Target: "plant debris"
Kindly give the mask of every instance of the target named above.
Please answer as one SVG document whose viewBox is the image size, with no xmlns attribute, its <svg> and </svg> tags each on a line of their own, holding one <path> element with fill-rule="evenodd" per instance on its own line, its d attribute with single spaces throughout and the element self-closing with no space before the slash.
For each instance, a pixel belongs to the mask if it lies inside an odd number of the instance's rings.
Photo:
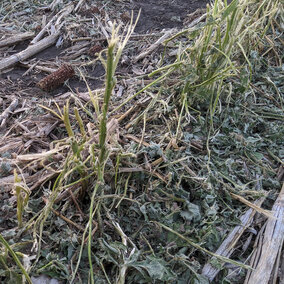
<svg viewBox="0 0 284 284">
<path fill-rule="evenodd" d="M 273 205 L 283 184 L 284 137 L 283 90 L 283 4 L 277 0 L 253 1 L 219 1 L 183 18 L 171 15 L 170 23 L 179 22 L 178 28 L 142 30 L 141 23 L 134 29 L 137 11 L 131 15 L 131 1 L 23 1 L 13 2 L 4 0 L 0 10 L 2 43 L 13 34 L 13 44 L 5 44 L 0 48 L 1 62 L 18 59 L 2 68 L 0 82 L 0 188 L 0 228 L 1 246 L 0 283 L 31 281 L 48 278 L 66 283 L 210 283 L 244 283 L 250 275 L 255 260 L 254 243 L 258 244 L 265 227 L 266 220 L 274 216 L 273 208 L 281 209 L 279 202 Z M 20 58 L 16 56 L 56 34 L 51 47 Z M 282 261 L 275 261 L 273 279 L 283 279 L 279 269 Z M 143 9 L 139 21 L 145 21 Z M 281 244 L 270 255 L 281 250 Z M 18 43 L 20 35 L 24 39 Z"/>
</svg>

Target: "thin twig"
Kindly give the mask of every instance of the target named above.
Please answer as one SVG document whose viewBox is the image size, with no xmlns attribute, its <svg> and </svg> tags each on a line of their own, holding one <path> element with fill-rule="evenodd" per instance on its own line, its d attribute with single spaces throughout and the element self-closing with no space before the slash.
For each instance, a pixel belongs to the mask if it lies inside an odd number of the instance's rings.
<svg viewBox="0 0 284 284">
<path fill-rule="evenodd" d="M 0 115 L 0 129 L 4 129 L 3 128 L 5 125 L 9 116 L 10 116 L 17 107 L 18 106 L 18 102 L 19 102 L 17 98 L 15 98 L 11 103 L 8 108 L 6 108 L 4 112 Z"/>
</svg>

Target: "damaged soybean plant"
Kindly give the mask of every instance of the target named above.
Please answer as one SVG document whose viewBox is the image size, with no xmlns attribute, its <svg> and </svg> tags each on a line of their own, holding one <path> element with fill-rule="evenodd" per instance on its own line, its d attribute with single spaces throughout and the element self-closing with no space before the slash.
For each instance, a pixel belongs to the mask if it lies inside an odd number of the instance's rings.
<svg viewBox="0 0 284 284">
<path fill-rule="evenodd" d="M 12 120 L 0 141 L 1 157 L 1 225 L 0 282 L 31 282 L 44 276 L 67 283 L 245 283 L 247 273 L 252 270 L 251 256 L 254 250 L 254 243 L 267 217 L 271 217 L 271 209 L 283 183 L 284 134 L 283 95 L 283 4 L 279 1 L 234 0 L 230 2 L 217 0 L 190 24 L 182 29 L 142 35 L 136 34 L 133 15 L 123 21 L 112 21 L 111 12 L 122 3 L 107 3 L 102 7 L 90 7 L 89 1 L 77 1 L 65 16 L 65 35 L 72 43 L 65 55 L 69 55 L 68 75 L 58 81 L 70 90 L 62 94 L 48 93 L 52 98 L 36 99 L 37 107 L 29 109 L 22 103 L 7 114 Z M 220 252 L 220 247 L 237 227 L 246 227 L 243 216 L 251 209 L 250 230 L 242 230 L 228 253 Z M 101 63 L 103 85 L 94 89 L 91 69 Z M 97 41 L 87 45 L 95 20 L 99 29 Z M 78 33 L 81 26 L 90 33 L 74 39 L 74 28 Z M 86 92 L 72 87 L 75 79 L 85 86 Z M 57 69 L 31 62 L 36 66 L 55 73 Z M 50 1 L 48 9 L 60 10 L 55 1 Z M 27 3 L 18 3 L 24 10 L 28 8 Z M 43 79 L 49 87 L 53 79 Z M 97 18 L 85 19 L 91 12 Z M 6 87 L 12 89 L 8 80 Z"/>
</svg>

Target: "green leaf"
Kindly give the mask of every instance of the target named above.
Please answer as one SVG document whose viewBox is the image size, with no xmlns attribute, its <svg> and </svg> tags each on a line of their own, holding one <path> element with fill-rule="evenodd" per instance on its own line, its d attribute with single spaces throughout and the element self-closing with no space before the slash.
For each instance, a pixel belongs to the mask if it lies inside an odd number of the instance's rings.
<svg viewBox="0 0 284 284">
<path fill-rule="evenodd" d="M 145 261 L 137 262 L 132 264 L 132 267 L 136 268 L 137 270 L 141 272 L 142 271 L 138 268 L 142 268 L 145 269 L 148 273 L 151 279 L 156 279 L 162 281 L 168 281 L 175 280 L 176 278 L 172 271 L 169 270 L 166 266 L 166 262 L 163 260 L 149 255 Z"/>
<path fill-rule="evenodd" d="M 224 12 L 222 16 L 222 20 L 223 20 L 230 14 L 235 10 L 239 2 L 239 0 L 235 0 L 231 2 L 231 3 Z"/>
<path fill-rule="evenodd" d="M 196 278 L 191 282 L 194 284 L 208 284 L 210 283 L 206 276 L 201 275 L 197 274 L 199 275 L 196 275 Z"/>
<path fill-rule="evenodd" d="M 187 211 L 181 211 L 180 213 L 181 217 L 188 221 L 193 221 L 191 220 L 198 221 L 202 218 L 201 217 L 199 206 L 192 203 L 188 203 L 187 206 Z"/>
<path fill-rule="evenodd" d="M 258 160 L 262 160 L 264 158 L 263 154 L 258 152 L 255 152 L 251 154 Z"/>
</svg>

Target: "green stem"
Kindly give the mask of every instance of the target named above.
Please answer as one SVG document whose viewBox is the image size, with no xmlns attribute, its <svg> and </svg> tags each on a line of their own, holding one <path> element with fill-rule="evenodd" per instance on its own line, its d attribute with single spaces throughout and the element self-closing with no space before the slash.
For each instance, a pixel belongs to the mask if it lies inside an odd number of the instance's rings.
<svg viewBox="0 0 284 284">
<path fill-rule="evenodd" d="M 92 229 L 93 211 L 95 197 L 99 187 L 99 182 L 97 182 L 94 189 L 91 199 L 90 209 L 89 216 L 89 226 L 88 243 L 88 256 L 90 269 L 90 273 L 91 283 L 94 284 L 93 268 L 92 263 L 91 253 L 92 237 Z"/>
<path fill-rule="evenodd" d="M 110 99 L 113 88 L 115 84 L 114 73 L 114 65 L 113 67 L 114 61 L 114 50 L 115 44 L 110 44 L 108 49 L 107 60 L 107 61 L 106 84 L 104 97 L 104 101 L 102 117 L 100 123 L 99 148 L 100 146 L 99 167 L 99 177 L 101 180 L 102 176 L 103 165 L 106 151 L 105 142 L 107 134 L 107 116 L 109 104 Z"/>
<path fill-rule="evenodd" d="M 12 257 L 18 266 L 21 270 L 26 279 L 29 284 L 32 284 L 32 282 L 28 274 L 25 269 L 21 263 L 19 259 L 15 253 L 11 248 L 7 241 L 5 240 L 1 234 L 0 235 L 0 242 L 2 242 L 5 247 L 10 253 Z"/>
<path fill-rule="evenodd" d="M 94 283 L 93 269 L 92 262 L 91 253 L 92 225 L 92 221 L 94 202 L 96 194 L 101 183 L 103 183 L 104 177 L 104 167 L 106 152 L 106 145 L 105 145 L 107 134 L 107 118 L 109 103 L 113 88 L 115 84 L 114 71 L 114 55 L 115 41 L 110 41 L 107 54 L 106 83 L 103 108 L 102 117 L 100 123 L 99 145 L 100 151 L 99 159 L 98 164 L 98 180 L 96 184 L 92 195 L 90 207 L 89 220 L 89 228 L 88 251 L 88 255 L 90 270 L 90 280 L 92 284 Z"/>
</svg>

